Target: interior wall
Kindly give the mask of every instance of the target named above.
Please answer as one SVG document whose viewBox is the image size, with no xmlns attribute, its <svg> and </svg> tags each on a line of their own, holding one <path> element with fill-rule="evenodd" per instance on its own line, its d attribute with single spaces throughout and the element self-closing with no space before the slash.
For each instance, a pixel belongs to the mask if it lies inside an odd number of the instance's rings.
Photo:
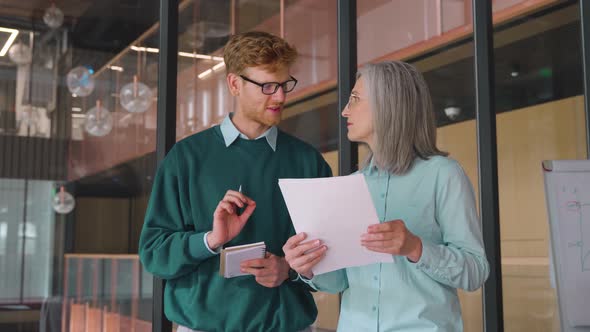
<svg viewBox="0 0 590 332">
<path fill-rule="evenodd" d="M 558 309 L 554 290 L 550 287 L 549 272 L 549 235 L 541 161 L 553 159 L 586 159 L 585 119 L 582 96 L 578 96 L 503 113 L 497 115 L 497 139 L 500 222 L 505 325 L 506 331 L 534 330 L 539 331 L 558 331 Z M 477 194 L 478 188 L 476 125 L 474 120 L 438 128 L 439 147 L 451 153 L 451 157 L 459 161 L 469 177 Z M 462 307 L 465 316 L 470 317 L 469 322 L 475 327 L 482 322 L 481 310 L 473 310 L 475 293 L 460 292 Z M 473 141 L 464 139 L 473 136 Z"/>
<path fill-rule="evenodd" d="M 75 224 L 74 253 L 113 254 L 122 254 L 128 252 L 129 244 L 129 225 L 130 203 L 129 199 L 123 198 L 90 198 L 84 197 L 77 199 L 74 220 Z"/>
</svg>

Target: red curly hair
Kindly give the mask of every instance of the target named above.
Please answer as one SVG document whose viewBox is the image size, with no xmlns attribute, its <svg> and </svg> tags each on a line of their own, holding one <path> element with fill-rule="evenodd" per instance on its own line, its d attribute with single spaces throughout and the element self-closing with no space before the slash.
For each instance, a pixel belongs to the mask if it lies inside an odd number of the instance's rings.
<svg viewBox="0 0 590 332">
<path fill-rule="evenodd" d="M 224 48 L 224 60 L 227 73 L 242 74 L 245 68 L 261 66 L 271 72 L 276 72 L 278 69 L 291 67 L 297 58 L 298 54 L 295 48 L 280 37 L 265 32 L 257 31 L 250 31 L 231 36 Z"/>
</svg>

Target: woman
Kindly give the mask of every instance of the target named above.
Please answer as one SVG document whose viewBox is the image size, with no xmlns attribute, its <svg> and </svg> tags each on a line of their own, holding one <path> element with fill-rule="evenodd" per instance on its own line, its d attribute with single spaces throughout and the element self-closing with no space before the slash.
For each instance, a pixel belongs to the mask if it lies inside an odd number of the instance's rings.
<svg viewBox="0 0 590 332">
<path fill-rule="evenodd" d="M 358 241 L 369 250 L 398 256 L 394 263 L 385 263 L 349 268 L 314 276 L 310 269 L 324 257 L 327 248 L 318 241 L 306 241 L 303 233 L 291 237 L 283 248 L 289 265 L 310 285 L 318 290 L 336 293 L 343 291 L 338 331 L 463 331 L 463 326 L 457 288 L 472 291 L 482 286 L 489 273 L 489 266 L 485 256 L 472 186 L 460 165 L 436 148 L 436 129 L 432 103 L 427 86 L 421 74 L 411 65 L 397 61 L 365 65 L 357 75 L 357 80 L 348 104 L 341 114 L 347 119 L 349 140 L 368 144 L 371 153 L 361 172 L 365 177 L 380 220 L 379 224 L 371 225 Z"/>
</svg>

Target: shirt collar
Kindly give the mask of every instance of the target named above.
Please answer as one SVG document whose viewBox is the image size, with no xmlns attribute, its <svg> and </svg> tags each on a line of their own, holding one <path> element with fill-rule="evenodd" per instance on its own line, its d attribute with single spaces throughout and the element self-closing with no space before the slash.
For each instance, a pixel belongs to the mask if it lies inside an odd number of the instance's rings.
<svg viewBox="0 0 590 332">
<path fill-rule="evenodd" d="M 380 171 L 375 163 L 375 158 L 373 157 L 375 156 L 371 157 L 369 164 L 362 170 L 363 173 L 367 175 L 371 175 Z"/>
<path fill-rule="evenodd" d="M 239 137 L 243 139 L 249 140 L 249 138 L 238 130 L 233 123 L 231 119 L 232 115 L 230 112 L 225 118 L 221 124 L 220 129 L 222 133 L 226 147 L 228 147 Z M 273 151 L 276 151 L 276 143 L 278 134 L 278 130 L 276 126 L 272 126 L 272 127 L 255 139 L 265 138 Z"/>
</svg>

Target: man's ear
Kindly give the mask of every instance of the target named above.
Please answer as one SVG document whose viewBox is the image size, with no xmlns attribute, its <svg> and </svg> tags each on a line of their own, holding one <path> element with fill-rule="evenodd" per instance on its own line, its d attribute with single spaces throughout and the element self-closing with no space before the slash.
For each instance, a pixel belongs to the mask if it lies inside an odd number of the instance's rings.
<svg viewBox="0 0 590 332">
<path fill-rule="evenodd" d="M 233 73 L 229 73 L 226 78 L 228 87 L 230 92 L 233 96 L 239 96 L 240 92 L 241 85 L 240 78 L 239 76 Z"/>
</svg>

